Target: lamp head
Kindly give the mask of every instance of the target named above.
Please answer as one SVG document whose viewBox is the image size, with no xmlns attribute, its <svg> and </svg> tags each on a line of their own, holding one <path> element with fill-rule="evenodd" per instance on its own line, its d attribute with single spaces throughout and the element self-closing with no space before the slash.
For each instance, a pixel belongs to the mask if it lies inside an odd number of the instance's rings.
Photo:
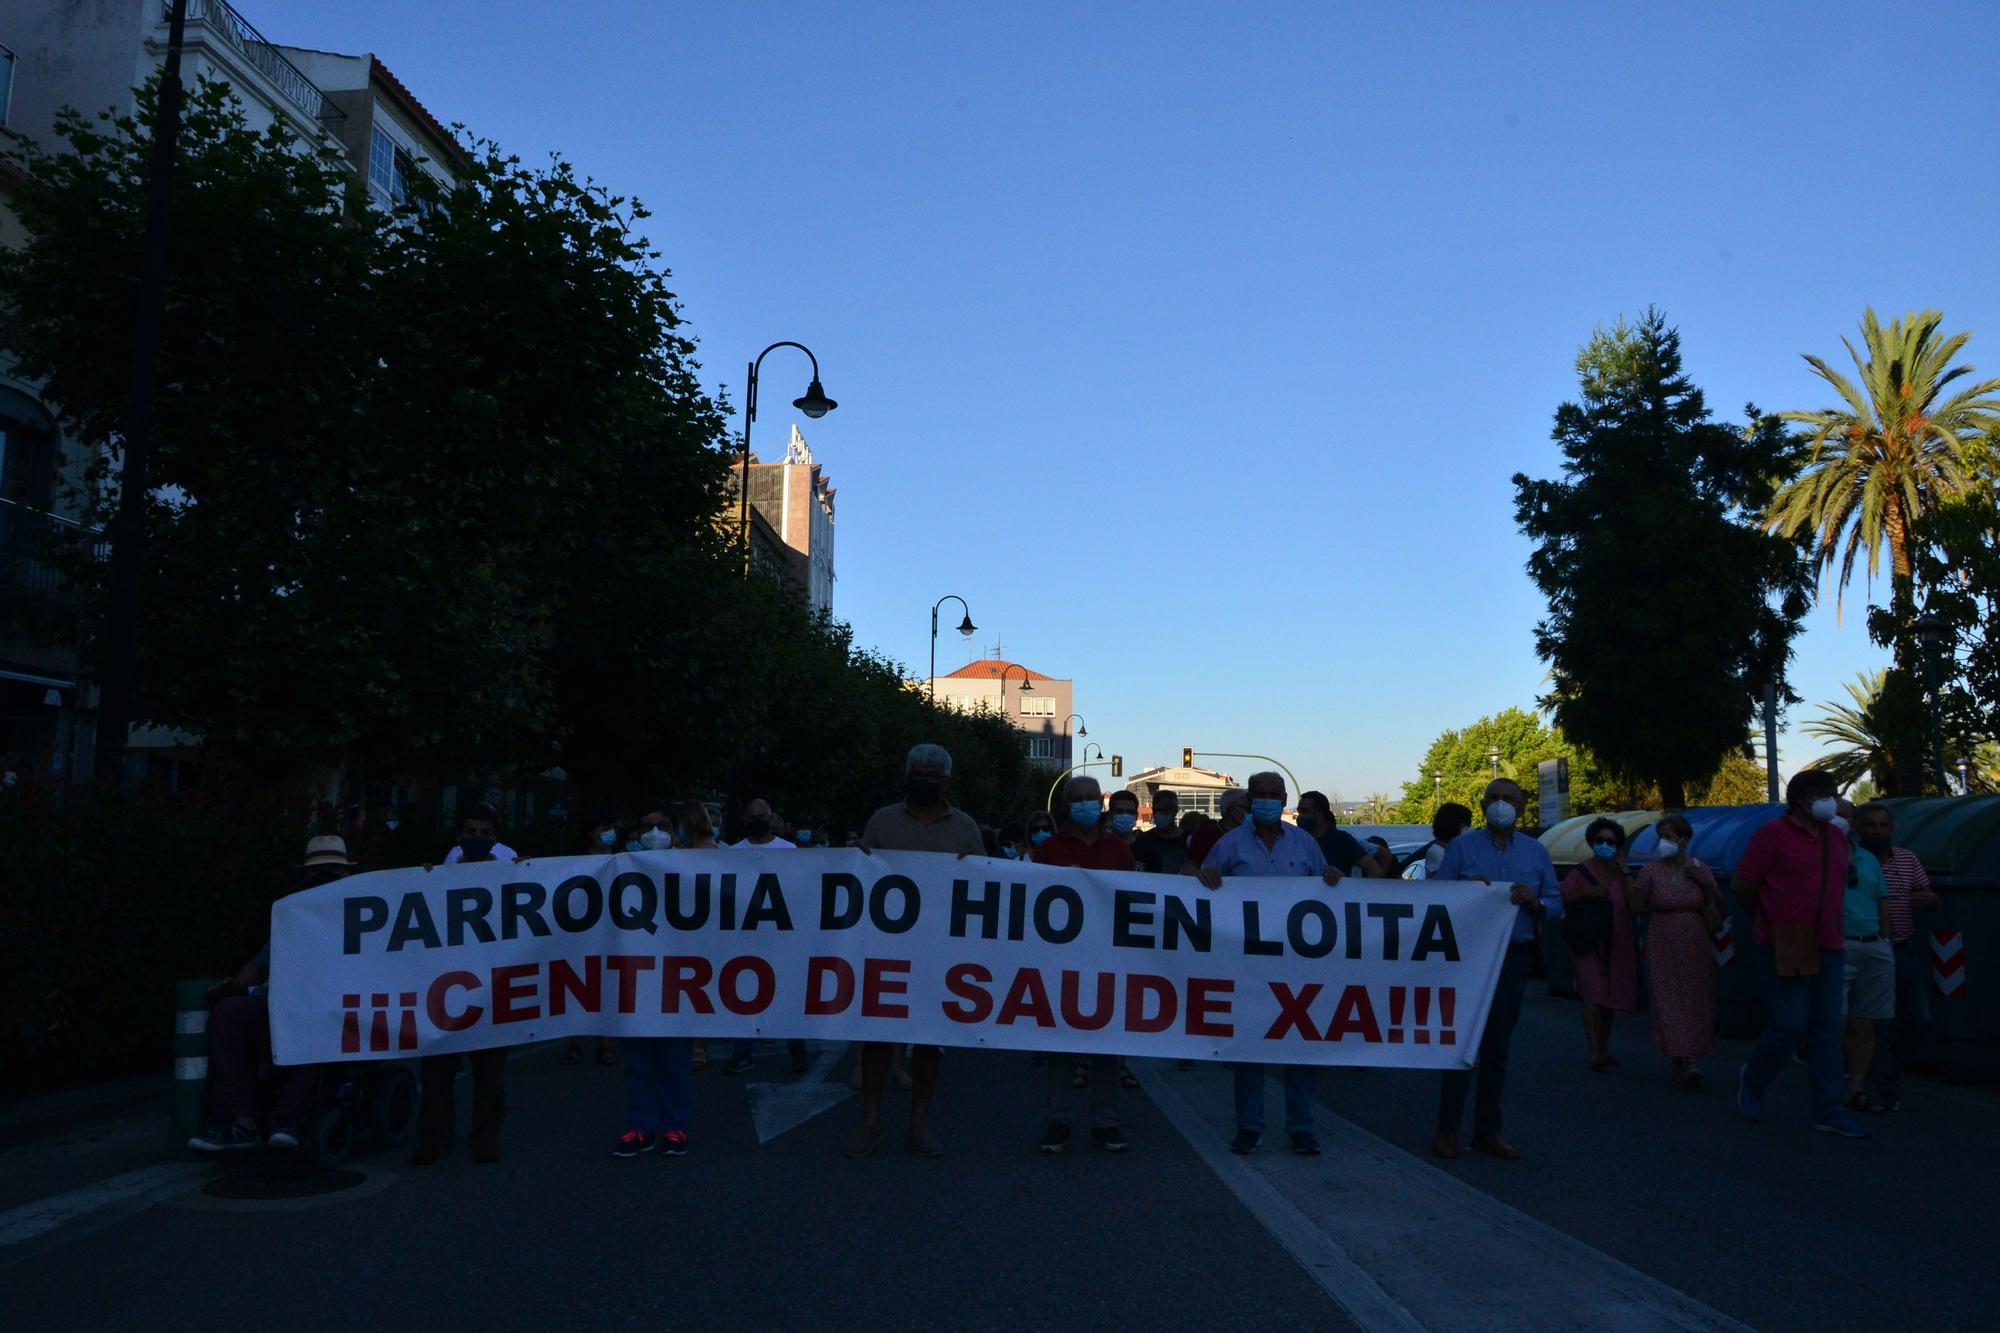
<svg viewBox="0 0 2000 1333">
<path fill-rule="evenodd" d="M 838 406 L 837 403 L 826 396 L 820 379 L 814 376 L 805 394 L 793 402 L 794 407 L 810 419 L 819 419 Z"/>
<path fill-rule="evenodd" d="M 976 632 L 977 628 L 970 619 L 968 611 L 957 628 L 961 635 L 968 638 Z"/>
</svg>

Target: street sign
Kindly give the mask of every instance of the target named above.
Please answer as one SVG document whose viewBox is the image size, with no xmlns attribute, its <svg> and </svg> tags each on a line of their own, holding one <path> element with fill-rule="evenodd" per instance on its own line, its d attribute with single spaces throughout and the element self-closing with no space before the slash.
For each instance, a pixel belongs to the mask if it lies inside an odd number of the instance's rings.
<svg viewBox="0 0 2000 1333">
<path fill-rule="evenodd" d="M 1565 757 L 1541 761 L 1538 766 L 1540 826 L 1544 829 L 1550 828 L 1568 817 L 1569 792 L 1570 786 L 1568 761 Z"/>
</svg>

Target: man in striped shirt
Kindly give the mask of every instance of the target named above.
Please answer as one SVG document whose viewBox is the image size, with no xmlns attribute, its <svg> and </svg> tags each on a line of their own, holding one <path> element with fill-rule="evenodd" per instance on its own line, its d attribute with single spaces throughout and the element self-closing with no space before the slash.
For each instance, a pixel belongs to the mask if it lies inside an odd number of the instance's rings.
<svg viewBox="0 0 2000 1333">
<path fill-rule="evenodd" d="M 1914 912 L 1940 910 L 1943 904 L 1933 890 L 1927 873 L 1913 851 L 1893 845 L 1894 825 L 1892 812 L 1881 803 L 1868 803 L 1856 812 L 1856 831 L 1859 843 L 1880 861 L 1887 890 L 1885 918 L 1895 961 L 1896 1017 L 1888 1039 L 1878 1039 L 1868 1078 L 1870 1102 L 1890 1110 L 1900 1109 L 1901 1067 L 1916 1054 L 1924 1029 L 1929 1023 L 1926 965 L 1915 936 Z"/>
</svg>

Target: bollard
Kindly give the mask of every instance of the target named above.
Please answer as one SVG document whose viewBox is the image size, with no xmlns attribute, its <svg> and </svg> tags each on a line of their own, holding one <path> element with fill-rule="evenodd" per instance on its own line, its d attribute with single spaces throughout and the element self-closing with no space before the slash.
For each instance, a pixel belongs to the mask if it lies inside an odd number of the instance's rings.
<svg viewBox="0 0 2000 1333">
<path fill-rule="evenodd" d="M 217 979 L 177 981 L 174 988 L 175 1026 L 173 1045 L 173 1090 L 170 1113 L 169 1156 L 186 1156 L 188 1139 L 202 1130 L 209 1048 L 207 992 Z"/>
</svg>

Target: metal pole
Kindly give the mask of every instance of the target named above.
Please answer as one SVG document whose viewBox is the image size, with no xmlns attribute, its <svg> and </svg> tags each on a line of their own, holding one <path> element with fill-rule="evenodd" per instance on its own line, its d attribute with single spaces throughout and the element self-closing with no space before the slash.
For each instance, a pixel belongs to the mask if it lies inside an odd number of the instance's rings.
<svg viewBox="0 0 2000 1333">
<path fill-rule="evenodd" d="M 1938 780 L 1940 795 L 1950 796 L 1950 787 L 1945 768 L 1941 721 L 1941 701 L 1939 697 L 1938 670 L 1939 647 L 1934 643 L 1929 646 L 1926 659 L 1930 699 L 1932 743 L 1933 759 Z"/>
<path fill-rule="evenodd" d="M 138 607 L 144 548 L 148 459 L 156 368 L 170 249 L 171 197 L 183 101 L 183 87 L 180 73 L 187 0 L 172 0 L 167 47 L 158 90 L 150 169 L 151 179 L 133 335 L 131 379 L 124 428 L 118 506 L 113 519 L 105 621 L 99 652 L 99 699 L 95 752 L 95 773 L 112 775 L 122 784 L 133 706 Z"/>
<path fill-rule="evenodd" d="M 755 418 L 760 357 L 748 365 L 742 452 L 740 495 L 740 541 L 743 549 L 744 575 L 748 576 L 751 566 L 749 479 L 751 429 Z"/>
<path fill-rule="evenodd" d="M 931 614 L 929 662 L 927 681 L 930 703 L 935 704 L 935 648 L 938 624 L 938 609 L 941 603 L 934 604 Z"/>
<path fill-rule="evenodd" d="M 1763 717 L 1768 801 L 1775 804 L 1780 801 L 1780 782 L 1777 740 L 1777 690 L 1775 684 L 1767 684 L 1763 691 Z"/>
</svg>

